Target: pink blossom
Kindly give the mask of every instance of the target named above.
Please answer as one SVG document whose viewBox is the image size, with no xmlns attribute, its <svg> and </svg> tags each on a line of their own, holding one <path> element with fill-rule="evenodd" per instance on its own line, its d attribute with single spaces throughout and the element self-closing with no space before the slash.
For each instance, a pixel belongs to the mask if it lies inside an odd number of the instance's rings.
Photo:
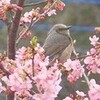
<svg viewBox="0 0 100 100">
<path fill-rule="evenodd" d="M 100 73 L 100 67 L 99 69 L 100 63 L 100 59 L 99 55 L 95 55 L 97 56 L 89 56 L 84 59 L 84 63 L 86 64 L 86 68 L 93 73 Z"/>
<path fill-rule="evenodd" d="M 90 45 L 91 43 L 93 46 L 97 46 L 96 45 L 99 39 L 99 36 L 98 38 L 95 34 L 93 37 L 89 37 L 90 42 L 91 41 Z"/>
<path fill-rule="evenodd" d="M 2 82 L 3 81 L 8 85 L 6 86 L 10 86 L 10 89 L 13 91 L 17 92 L 23 90 L 28 90 L 32 88 L 32 86 L 31 82 L 32 82 L 27 76 L 24 80 L 24 78 L 19 76 L 18 73 L 14 73 L 14 74 L 9 75 L 9 78 L 5 76 L 2 78 Z"/>
<path fill-rule="evenodd" d="M 31 98 L 32 96 L 29 91 L 25 90 L 21 90 L 14 93 L 19 97 L 24 97 L 24 100 L 27 100 L 27 98 Z"/>
<path fill-rule="evenodd" d="M 55 64 L 55 67 L 53 67 L 49 68 L 49 70 L 42 68 L 44 69 L 40 68 L 42 69 L 37 73 L 39 74 L 35 75 L 34 79 L 37 84 L 39 91 L 42 91 L 40 92 L 45 91 L 41 94 L 35 94 L 33 97 L 34 99 L 39 100 L 46 100 L 44 99 L 49 100 L 54 100 L 55 97 L 57 97 L 57 95 L 61 89 L 60 83 L 61 81 L 61 73 L 56 66 Z"/>
<path fill-rule="evenodd" d="M 48 17 L 49 16 L 54 15 L 56 15 L 56 10 L 54 9 L 47 12 Z"/>
<path fill-rule="evenodd" d="M 64 99 L 62 100 L 75 100 L 71 98 L 69 98 L 71 97 L 67 97 Z"/>
<path fill-rule="evenodd" d="M 6 20 L 6 14 L 4 10 L 5 9 L 0 8 L 0 18 L 3 18 L 1 19 Z"/>
<path fill-rule="evenodd" d="M 98 85 L 94 79 L 91 79 L 90 81 L 88 94 L 90 99 L 91 100 L 100 100 L 100 85 Z"/>
<path fill-rule="evenodd" d="M 64 66 L 68 72 L 69 71 L 71 70 L 71 61 L 72 63 L 71 59 L 68 59 L 67 62 L 64 63 Z"/>
<path fill-rule="evenodd" d="M 55 7 L 57 10 L 61 10 L 62 11 L 64 9 L 65 5 L 62 1 L 58 0 L 55 5 Z"/>
<path fill-rule="evenodd" d="M 92 54 L 92 55 L 96 54 L 97 50 L 95 48 L 91 48 L 90 50 L 90 54 Z"/>
<path fill-rule="evenodd" d="M 12 0 L 1 0 L 0 2 L 0 6 L 4 6 L 1 4 L 10 4 L 10 1 Z"/>
<path fill-rule="evenodd" d="M 89 100 L 86 96 L 86 94 L 84 94 L 84 92 L 80 91 L 77 90 L 76 92 L 78 97 L 78 96 L 83 99 L 82 100 Z M 81 100 L 81 99 L 80 100 Z"/>
<path fill-rule="evenodd" d="M 86 67 L 89 71 L 93 73 L 97 73 L 97 67 L 94 63 L 93 65 L 89 65 Z"/>
<path fill-rule="evenodd" d="M 40 8 L 39 7 L 35 9 L 33 9 L 29 12 L 25 12 L 24 16 L 20 19 L 20 24 L 27 23 L 31 23 L 32 19 L 34 22 L 36 19 L 41 17 L 43 15 L 39 14 Z"/>
<path fill-rule="evenodd" d="M 98 35 L 100 32 L 100 27 L 95 27 L 95 31 Z"/>
<path fill-rule="evenodd" d="M 78 69 L 73 71 L 68 75 L 67 79 L 70 83 L 74 83 L 75 82 L 81 77 L 82 77 L 83 71 L 82 69 Z"/>
<path fill-rule="evenodd" d="M 93 64 L 94 62 L 94 58 L 91 56 L 89 56 L 85 58 L 84 61 L 85 64 Z"/>
<path fill-rule="evenodd" d="M 40 54 L 44 53 L 44 49 L 41 47 L 39 43 L 37 43 L 37 47 L 36 45 L 35 50 L 38 51 L 36 52 Z"/>
<path fill-rule="evenodd" d="M 31 31 L 28 31 L 26 34 L 27 37 L 30 37 L 32 35 Z"/>
<path fill-rule="evenodd" d="M 16 59 L 25 60 L 32 58 L 32 49 L 29 47 L 24 47 L 20 48 L 18 51 L 17 49 L 16 55 Z"/>
<path fill-rule="evenodd" d="M 79 79 L 81 77 L 82 77 L 84 70 L 82 65 L 81 65 L 79 60 L 73 60 L 73 61 L 69 59 L 64 63 L 64 67 L 65 67 L 68 72 L 69 70 L 69 73 L 67 79 L 69 82 L 73 83 Z"/>
<path fill-rule="evenodd" d="M 83 93 L 85 92 L 81 92 L 77 90 L 76 92 L 77 94 L 78 95 L 82 97 L 85 97 L 87 95 Z"/>
</svg>

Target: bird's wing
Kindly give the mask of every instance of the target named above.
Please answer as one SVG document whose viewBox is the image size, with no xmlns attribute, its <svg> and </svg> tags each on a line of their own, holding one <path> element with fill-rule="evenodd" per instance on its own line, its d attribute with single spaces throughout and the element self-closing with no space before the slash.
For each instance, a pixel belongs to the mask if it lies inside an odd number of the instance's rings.
<svg viewBox="0 0 100 100">
<path fill-rule="evenodd" d="M 56 55 L 60 56 L 60 55 L 66 47 L 70 44 L 70 41 L 68 37 L 66 36 L 60 35 L 60 37 L 57 33 L 57 36 L 55 33 L 56 36 L 53 35 L 53 36 L 46 37 L 48 38 L 46 39 L 44 44 L 43 47 L 45 50 L 46 57 L 47 56 L 49 56 L 51 59 Z M 56 37 L 56 38 L 55 39 L 55 37 Z M 59 55 L 58 55 L 58 54 L 59 54 Z"/>
</svg>

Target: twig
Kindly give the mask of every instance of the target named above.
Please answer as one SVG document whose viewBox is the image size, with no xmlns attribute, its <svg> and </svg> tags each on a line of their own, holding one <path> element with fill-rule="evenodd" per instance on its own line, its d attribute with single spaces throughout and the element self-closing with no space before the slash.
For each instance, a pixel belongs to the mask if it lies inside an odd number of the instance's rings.
<svg viewBox="0 0 100 100">
<path fill-rule="evenodd" d="M 9 75 L 11 74 L 5 69 L 1 63 L 0 61 L 0 68 L 8 78 Z"/>
<path fill-rule="evenodd" d="M 35 74 L 34 69 L 34 49 L 33 47 L 33 52 L 32 63 L 32 70 L 33 78 Z"/>
<path fill-rule="evenodd" d="M 30 81 L 31 79 L 34 84 L 34 81 L 30 76 L 25 70 L 23 70 L 25 74 L 29 77 Z"/>
<path fill-rule="evenodd" d="M 89 54 L 91 55 L 85 55 L 78 57 L 72 58 L 72 60 L 78 59 L 82 59 L 89 56 L 93 56 L 93 54 Z"/>
<path fill-rule="evenodd" d="M 26 31 L 20 35 L 18 39 L 16 40 L 16 44 L 17 46 L 20 40 L 30 29 L 33 22 L 33 19 L 32 19 L 30 24 L 29 27 L 27 27 Z"/>
<path fill-rule="evenodd" d="M 90 83 L 88 78 L 85 73 L 84 71 L 83 75 L 88 85 L 88 87 Z"/>
<path fill-rule="evenodd" d="M 25 4 L 24 7 L 36 6 L 37 5 L 42 4 L 47 2 L 49 0 L 44 0 L 46 1 L 40 1 L 35 3 Z"/>
</svg>

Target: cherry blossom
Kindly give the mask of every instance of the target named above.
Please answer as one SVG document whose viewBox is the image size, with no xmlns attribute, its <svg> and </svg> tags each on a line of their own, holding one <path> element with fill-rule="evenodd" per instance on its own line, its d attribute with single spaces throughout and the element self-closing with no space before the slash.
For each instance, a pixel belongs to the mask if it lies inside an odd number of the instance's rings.
<svg viewBox="0 0 100 100">
<path fill-rule="evenodd" d="M 10 4 L 10 0 L 1 0 L 0 3 L 0 17 L 2 20 L 6 20 L 6 15 L 8 11 L 12 10 L 17 11 L 17 10 L 21 10 L 23 9 L 16 4 Z"/>
<path fill-rule="evenodd" d="M 83 97 L 87 95 L 85 94 L 84 93 L 77 90 L 76 92 L 77 94 L 78 95 Z"/>
<path fill-rule="evenodd" d="M 93 37 L 89 37 L 90 42 L 91 41 L 90 45 L 91 43 L 93 46 L 97 46 L 96 45 L 99 39 L 99 36 L 98 38 L 95 34 Z"/>
<path fill-rule="evenodd" d="M 42 10 L 44 11 L 41 13 L 40 14 L 40 9 L 39 7 L 38 7 L 35 9 L 33 9 L 29 12 L 25 12 L 25 13 L 23 17 L 21 17 L 20 22 L 20 24 L 29 23 L 31 23 L 31 21 L 35 21 L 39 19 L 44 19 L 46 15 L 51 16 L 52 15 L 56 15 L 56 10 L 61 10 L 62 11 L 64 9 L 65 5 L 62 1 L 58 0 L 53 0 L 55 1 L 48 1 L 45 7 L 42 8 L 44 9 L 41 9 Z"/>
<path fill-rule="evenodd" d="M 38 44 L 37 45 L 34 50 L 35 50 L 34 59 L 32 58 L 33 56 L 32 49 L 29 47 L 23 47 L 16 51 L 16 57 L 15 61 L 11 60 L 11 61 L 6 58 L 5 61 L 6 62 L 2 62 L 3 66 L 8 72 L 11 66 L 15 66 L 11 72 L 9 76 L 4 76 L 2 77 L 2 81 L 8 86 L 10 90 L 15 92 L 15 94 L 19 97 L 27 98 L 32 98 L 36 100 L 41 99 L 39 100 L 43 100 L 47 98 L 47 96 L 49 97 L 48 100 L 55 100 L 53 99 L 57 97 L 57 95 L 61 89 L 60 83 L 61 81 L 61 72 L 58 68 L 58 62 L 55 62 L 53 66 L 51 68 L 47 69 L 48 64 L 49 66 L 49 61 L 48 57 L 44 57 L 46 56 L 42 53 L 44 53 L 44 49 Z M 31 94 L 30 91 L 32 88 L 33 87 L 34 89 L 34 84 L 36 87 L 38 92 L 35 92 L 33 88 L 34 95 Z M 6 64 L 8 61 L 12 63 L 13 64 Z M 34 66 L 34 77 L 33 74 L 33 68 Z M 34 62 L 33 66 L 32 64 L 32 62 Z"/>
<path fill-rule="evenodd" d="M 89 38 L 91 41 L 91 43 L 94 47 L 90 49 L 91 50 L 87 52 L 87 56 L 88 55 L 84 60 L 85 65 L 86 63 L 86 67 L 90 72 L 95 73 L 100 73 L 100 66 L 99 68 L 100 64 L 100 59 L 99 46 L 99 41 L 97 44 L 97 42 L 99 39 L 99 37 L 94 36 L 93 38 Z"/>
<path fill-rule="evenodd" d="M 39 100 L 46 100 L 44 99 L 50 100 L 54 100 L 55 97 L 57 97 L 57 95 L 61 89 L 60 83 L 61 81 L 61 74 L 59 70 L 58 71 L 58 67 L 57 70 L 55 67 L 51 67 L 49 70 L 45 69 L 46 70 L 41 70 L 38 75 L 37 74 L 34 78 L 37 83 L 38 89 L 40 90 L 40 94 L 38 93 L 33 96 L 34 99 Z"/>
<path fill-rule="evenodd" d="M 54 9 L 52 10 L 51 10 L 48 12 L 47 13 L 48 16 L 55 15 L 56 15 L 56 10 Z"/>
<path fill-rule="evenodd" d="M 35 50 L 38 52 L 36 53 L 42 54 L 46 51 L 41 47 L 39 43 L 37 43 L 37 47 L 36 45 Z"/>
<path fill-rule="evenodd" d="M 100 85 L 96 83 L 97 82 L 93 79 L 90 80 L 90 81 L 88 94 L 90 99 L 91 100 L 100 100 Z"/>
<path fill-rule="evenodd" d="M 65 97 L 67 98 L 63 99 L 64 100 L 74 100 L 70 97 Z"/>
<path fill-rule="evenodd" d="M 90 100 L 86 97 L 86 93 L 85 95 L 84 92 L 77 90 L 75 94 L 73 95 L 74 94 L 70 94 L 70 96 L 68 96 L 64 99 L 62 100 Z"/>
<path fill-rule="evenodd" d="M 63 68 L 66 73 L 67 73 L 66 78 L 71 84 L 72 85 L 80 78 L 85 75 L 85 71 L 84 67 L 86 67 L 88 71 L 89 72 L 100 74 L 100 44 L 99 39 L 100 38 L 95 35 L 93 37 L 89 37 L 90 43 L 93 47 L 88 51 L 86 56 L 82 60 L 83 65 L 81 64 L 81 60 L 78 58 L 73 60 L 69 59 L 65 62 L 63 64 L 56 60 L 53 65 L 48 68 L 49 63 L 50 64 L 48 56 L 45 56 L 45 51 L 40 45 L 40 44 L 35 41 L 35 46 L 29 47 L 22 47 L 17 50 L 16 51 L 15 60 L 10 59 L 4 55 L 4 57 L 0 57 L 0 68 L 2 72 L 0 78 L 1 78 L 0 85 L 0 93 L 6 93 L 10 94 L 12 90 L 18 98 L 21 99 L 26 100 L 31 98 L 35 100 L 55 100 L 59 93 L 62 88 L 60 84 L 62 80 L 62 72 L 61 68 Z M 20 24 L 24 27 L 18 35 L 22 38 L 26 37 L 31 35 L 31 31 L 27 32 L 27 31 L 29 27 L 23 24 L 28 23 L 34 25 L 38 20 L 43 19 L 47 16 L 56 15 L 56 11 L 58 10 L 62 11 L 64 9 L 65 5 L 61 0 L 48 0 L 46 6 L 42 8 L 37 7 L 37 8 L 25 13 L 21 16 L 20 20 Z M 85 92 L 89 94 L 85 94 L 84 92 L 77 90 L 74 91 L 74 94 L 71 94 L 63 99 L 64 100 L 100 100 L 100 85 L 96 83 L 95 79 L 92 79 L 89 81 L 88 77 L 87 77 L 89 90 Z M 12 16 L 13 14 L 12 19 L 14 18 L 14 14 L 17 12 L 15 11 L 24 10 L 16 4 L 12 4 L 10 1 L 12 0 L 0 0 L 0 19 L 4 21 L 7 19 L 7 15 L 9 11 L 13 11 Z M 94 32 L 99 33 L 100 31 L 100 27 L 96 27 Z M 58 66 L 60 65 L 61 67 Z"/>
<path fill-rule="evenodd" d="M 87 64 L 87 67 L 86 68 L 93 73 L 100 73 L 100 67 L 99 69 L 100 63 L 100 58 L 96 57 L 88 56 L 90 57 L 86 57 L 84 61 L 85 64 Z"/>
<path fill-rule="evenodd" d="M 100 27 L 95 27 L 95 31 L 97 34 L 100 33 Z"/>
<path fill-rule="evenodd" d="M 82 100 L 90 100 L 85 96 L 87 95 L 83 93 L 85 92 L 79 91 L 78 90 L 76 91 L 77 95 L 76 97 L 81 99 Z"/>
<path fill-rule="evenodd" d="M 67 78 L 68 81 L 72 83 L 73 83 L 79 79 L 81 77 L 82 77 L 84 70 L 82 65 L 81 65 L 79 60 L 73 60 L 73 61 L 69 59 L 64 63 L 65 70 L 69 72 Z"/>
<path fill-rule="evenodd" d="M 61 0 L 57 0 L 56 5 L 55 3 L 55 7 L 57 10 L 61 10 L 62 11 L 65 6 L 65 5 Z"/>
<path fill-rule="evenodd" d="M 20 22 L 20 24 L 27 23 L 31 23 L 31 21 L 34 21 L 39 18 L 39 19 L 43 19 L 44 17 L 43 16 L 45 15 L 41 14 L 40 13 L 40 8 L 38 7 L 35 9 L 30 10 L 32 11 L 26 12 L 25 13 L 23 17 L 21 17 Z"/>
<path fill-rule="evenodd" d="M 10 4 L 10 1 L 12 0 L 1 0 L 0 2 L 0 6 L 3 6 L 3 4 Z"/>
</svg>

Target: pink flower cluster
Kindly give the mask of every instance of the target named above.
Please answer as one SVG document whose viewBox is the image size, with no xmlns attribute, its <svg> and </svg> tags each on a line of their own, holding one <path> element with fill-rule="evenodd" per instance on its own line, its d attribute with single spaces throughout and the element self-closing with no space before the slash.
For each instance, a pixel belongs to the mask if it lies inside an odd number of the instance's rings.
<svg viewBox="0 0 100 100">
<path fill-rule="evenodd" d="M 7 92 L 8 91 L 14 91 L 17 96 L 21 98 L 32 98 L 36 100 L 55 100 L 53 99 L 57 97 L 57 95 L 61 89 L 60 83 L 61 81 L 61 75 L 62 75 L 60 71 L 57 66 L 58 65 L 57 62 L 51 68 L 47 69 L 48 63 L 49 65 L 49 60 L 47 56 L 46 58 L 44 54 L 44 50 L 38 43 L 37 45 L 34 49 L 34 51 L 29 47 L 23 47 L 19 49 L 16 53 L 16 59 L 14 61 L 7 58 L 6 57 L 4 61 L 2 61 L 2 64 L 5 70 L 11 73 L 9 74 L 11 75 L 7 76 L 6 75 L 2 77 L 2 81 L 10 88 L 6 89 L 4 88 L 0 82 L 0 89 L 1 93 L 3 91 Z M 34 89 L 35 88 L 37 89 Z"/>
<path fill-rule="evenodd" d="M 90 99 L 91 100 L 100 100 L 100 85 L 96 83 L 97 82 L 93 79 L 90 80 L 90 81 L 88 94 Z"/>
<path fill-rule="evenodd" d="M 0 3 L 0 17 L 2 20 L 6 20 L 6 15 L 8 11 L 12 10 L 17 11 L 18 10 L 22 10 L 22 8 L 15 4 L 11 4 L 10 1 L 11 0 L 1 0 Z"/>
<path fill-rule="evenodd" d="M 0 0 L 0 7 L 4 5 L 2 4 L 10 4 L 10 1 L 12 0 Z"/>
<path fill-rule="evenodd" d="M 50 0 L 52 1 L 48 0 L 48 2 L 46 6 L 45 5 L 44 10 L 48 10 L 54 2 L 54 8 L 57 10 L 61 10 L 62 11 L 64 9 L 65 5 L 61 0 L 52 0 L 54 1 Z"/>
<path fill-rule="evenodd" d="M 90 100 L 85 96 L 87 95 L 83 93 L 85 92 L 79 91 L 77 89 L 76 94 L 74 97 L 72 94 L 69 96 L 68 96 L 64 99 L 62 100 Z"/>
<path fill-rule="evenodd" d="M 82 77 L 84 70 L 83 66 L 81 65 L 79 60 L 73 60 L 73 61 L 70 59 L 68 59 L 64 64 L 65 69 L 68 73 L 67 79 L 70 83 L 74 83 L 75 82 L 81 77 Z"/>
<path fill-rule="evenodd" d="M 55 65 L 50 68 L 48 70 L 46 66 L 50 65 L 49 64 L 49 60 L 48 57 L 44 57 L 46 56 L 42 53 L 44 53 L 44 49 L 39 46 L 41 45 L 37 44 L 37 47 L 34 49 L 38 52 L 34 57 L 34 64 L 35 74 L 34 78 L 33 78 L 38 88 L 39 92 L 40 93 L 36 93 L 33 97 L 33 99 L 38 100 L 54 100 L 55 97 L 57 97 L 57 95 L 61 89 L 61 86 L 59 85 L 61 81 L 61 73 L 59 69 L 58 68 L 57 63 L 53 64 Z"/>
<path fill-rule="evenodd" d="M 94 46 L 96 46 L 97 43 L 99 39 L 99 36 L 98 38 L 95 34 L 93 37 L 89 37 L 89 39 L 91 43 L 90 44 Z"/>
<path fill-rule="evenodd" d="M 54 100 L 54 98 L 56 98 L 58 94 L 61 89 L 61 86 L 59 85 L 61 81 L 61 73 L 59 69 L 57 68 L 56 64 L 52 67 L 47 70 L 48 69 L 44 66 L 43 62 L 40 64 L 38 64 L 42 66 L 38 66 L 37 70 L 38 68 L 38 70 L 34 78 L 34 79 L 37 84 L 38 90 L 39 88 L 39 93 L 36 93 L 33 97 L 33 99 L 38 100 Z"/>
<path fill-rule="evenodd" d="M 26 12 L 22 18 L 20 20 L 20 24 L 29 23 L 31 23 L 31 21 L 36 21 L 38 19 L 44 19 L 44 18 L 46 15 L 51 16 L 52 15 L 56 15 L 56 10 L 61 10 L 62 11 L 65 6 L 65 4 L 60 0 L 55 0 L 51 1 L 53 0 L 50 1 L 48 0 L 48 2 L 46 6 L 42 9 L 39 8 L 39 7 L 35 9 L 33 9 L 29 12 Z M 43 13 L 40 13 L 40 9 L 42 11 L 43 9 Z M 54 6 L 54 7 L 53 8 L 53 6 Z"/>
<path fill-rule="evenodd" d="M 24 16 L 22 18 L 21 16 L 20 23 L 20 24 L 27 23 L 31 23 L 32 19 L 34 21 L 38 18 L 42 19 L 43 18 L 45 17 L 41 14 L 39 14 L 40 12 L 40 8 L 39 7 L 35 9 L 33 9 L 29 12 L 25 12 Z"/>
<path fill-rule="evenodd" d="M 28 93 L 28 89 L 29 91 L 32 87 L 32 81 L 29 79 L 30 78 L 25 75 L 24 76 L 25 73 L 21 71 L 23 70 L 15 69 L 14 73 L 10 75 L 9 76 L 9 77 L 6 76 L 2 77 L 2 81 L 6 83 L 4 84 L 8 84 L 7 85 L 10 89 L 11 91 L 15 91 L 17 95 L 18 94 L 20 96 L 24 96 L 22 95 L 28 96 L 22 93 L 24 92 L 22 91 L 27 91 Z M 31 95 L 27 95 L 29 96 Z"/>
<path fill-rule="evenodd" d="M 94 35 L 92 39 L 92 37 L 89 38 L 91 42 L 92 46 L 93 44 L 93 49 L 92 47 L 88 53 L 87 51 L 87 55 L 89 55 L 84 59 L 84 63 L 88 66 L 86 67 L 90 72 L 95 73 L 99 73 L 100 75 L 100 53 L 99 48 L 100 46 L 98 41 L 99 39 L 100 38 L 95 36 L 97 35 Z"/>
</svg>

